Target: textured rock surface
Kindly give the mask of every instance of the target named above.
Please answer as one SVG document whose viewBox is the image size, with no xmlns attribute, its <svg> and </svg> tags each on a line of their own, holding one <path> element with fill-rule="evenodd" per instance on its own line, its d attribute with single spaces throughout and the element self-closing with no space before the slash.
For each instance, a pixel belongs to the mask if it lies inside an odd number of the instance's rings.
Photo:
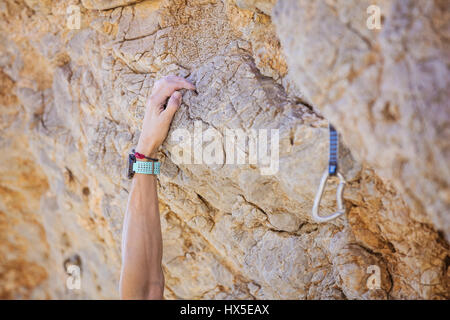
<svg viewBox="0 0 450 320">
<path fill-rule="evenodd" d="M 373 166 L 379 174 L 393 182 L 417 216 L 426 214 L 441 231 L 450 239 L 450 189 L 449 182 L 450 136 L 449 123 L 450 79 L 449 75 L 450 49 L 448 42 L 450 35 L 450 5 L 448 1 L 300 1 L 278 1 L 274 14 L 274 18 L 288 61 L 297 84 L 318 109 L 338 126 L 347 144 L 361 160 Z M 373 32 L 366 27 L 367 15 L 362 14 L 370 4 L 378 4 L 382 9 L 384 21 L 382 30 Z M 304 32 L 292 32 L 298 25 L 298 21 L 309 27 Z M 311 66 L 311 61 L 321 61 Z M 321 41 L 316 41 L 315 37 L 320 37 Z"/>
<path fill-rule="evenodd" d="M 0 225 L 0 298 L 116 298 L 120 261 L 120 232 L 130 183 L 124 176 L 126 154 L 137 142 L 145 99 L 155 80 L 170 73 L 187 77 L 196 84 L 198 93 L 186 92 L 171 129 L 184 128 L 194 136 L 195 126 L 217 129 L 222 143 L 227 129 L 279 129 L 279 171 L 274 175 L 261 175 L 261 164 L 224 165 L 184 164 L 177 160 L 180 145 L 169 137 L 159 153 L 163 162 L 159 188 L 164 244 L 164 264 L 167 298 L 348 299 L 448 298 L 448 244 L 444 238 L 449 236 L 448 107 L 448 9 L 445 1 L 412 3 L 404 6 L 397 0 L 380 2 L 385 17 L 382 31 L 369 31 L 365 26 L 367 3 L 335 1 L 170 1 L 7 1 L 0 5 L 1 131 Z M 341 145 L 342 170 L 348 182 L 345 194 L 348 215 L 326 224 L 315 224 L 310 215 L 313 198 L 326 163 L 328 143 L 327 121 L 322 114 L 336 124 L 348 147 Z M 82 282 L 80 291 L 66 289 L 66 266 L 68 262 L 80 265 Z M 71 4 L 81 5 L 81 30 L 66 28 L 66 7 Z M 381 272 L 381 289 L 369 291 L 367 267 L 377 265 Z M 330 187 L 323 198 L 324 214 L 334 209 L 334 194 Z M 182 152 L 192 152 L 186 145 Z"/>
</svg>

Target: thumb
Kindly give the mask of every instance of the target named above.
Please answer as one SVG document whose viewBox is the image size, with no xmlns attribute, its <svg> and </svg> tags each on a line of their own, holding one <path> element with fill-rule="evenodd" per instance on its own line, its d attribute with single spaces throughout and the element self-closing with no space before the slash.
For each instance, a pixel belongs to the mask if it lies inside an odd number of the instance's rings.
<svg viewBox="0 0 450 320">
<path fill-rule="evenodd" d="M 165 114 L 172 119 L 179 106 L 181 105 L 182 97 L 181 93 L 177 91 L 175 91 L 170 97 L 168 101 L 166 109 L 164 111 Z"/>
</svg>

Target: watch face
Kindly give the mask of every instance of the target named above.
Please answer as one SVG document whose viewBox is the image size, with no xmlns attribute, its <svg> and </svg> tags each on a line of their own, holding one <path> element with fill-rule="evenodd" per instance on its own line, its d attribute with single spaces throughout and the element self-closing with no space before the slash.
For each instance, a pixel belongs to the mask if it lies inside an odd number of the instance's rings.
<svg viewBox="0 0 450 320">
<path fill-rule="evenodd" d="M 133 154 L 129 154 L 128 161 L 128 168 L 127 175 L 128 179 L 132 179 L 134 175 L 133 166 L 133 165 L 136 161 L 135 155 Z"/>
</svg>

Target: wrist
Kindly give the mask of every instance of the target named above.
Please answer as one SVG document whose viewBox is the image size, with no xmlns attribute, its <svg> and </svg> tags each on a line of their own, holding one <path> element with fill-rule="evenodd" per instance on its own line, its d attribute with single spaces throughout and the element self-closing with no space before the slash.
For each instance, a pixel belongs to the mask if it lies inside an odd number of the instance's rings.
<svg viewBox="0 0 450 320">
<path fill-rule="evenodd" d="M 140 139 L 136 148 L 135 151 L 144 155 L 148 157 L 155 158 L 156 158 L 156 156 L 157 148 L 153 142 L 147 142 L 143 140 Z"/>
</svg>

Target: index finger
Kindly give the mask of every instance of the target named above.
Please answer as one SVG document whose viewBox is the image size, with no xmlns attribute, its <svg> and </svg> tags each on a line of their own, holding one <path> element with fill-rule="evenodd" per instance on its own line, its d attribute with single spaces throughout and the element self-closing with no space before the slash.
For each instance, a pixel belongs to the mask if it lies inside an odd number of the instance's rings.
<svg viewBox="0 0 450 320">
<path fill-rule="evenodd" d="M 149 104 L 155 106 L 159 106 L 165 103 L 168 98 L 177 90 L 184 89 L 195 90 L 195 86 L 190 82 L 184 78 L 176 76 L 166 76 L 155 83 L 153 87 L 152 92 L 149 98 Z"/>
</svg>

